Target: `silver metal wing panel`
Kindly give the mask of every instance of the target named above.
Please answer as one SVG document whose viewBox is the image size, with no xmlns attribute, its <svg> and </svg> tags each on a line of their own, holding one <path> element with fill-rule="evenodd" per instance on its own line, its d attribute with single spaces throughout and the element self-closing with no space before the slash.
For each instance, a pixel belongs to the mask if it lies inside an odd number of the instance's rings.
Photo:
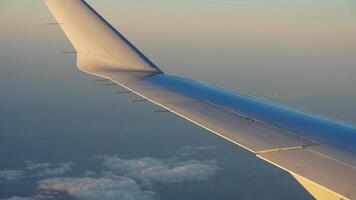
<svg viewBox="0 0 356 200">
<path fill-rule="evenodd" d="M 356 196 L 355 188 L 356 186 L 356 170 L 355 166 L 338 160 L 337 158 L 334 158 L 324 154 L 320 153 L 318 146 L 313 146 L 308 148 L 297 150 L 276 152 L 272 152 L 258 155 L 259 157 L 292 173 L 292 174 L 296 174 L 307 179 L 324 188 L 327 190 L 335 192 L 342 195 L 347 198 L 354 199 Z"/>
<path fill-rule="evenodd" d="M 226 108 L 224 108 L 204 100 L 199 100 L 197 101 L 174 101 L 166 104 L 169 108 L 185 117 L 194 121 L 198 124 L 242 146 L 255 153 L 260 153 L 268 151 L 276 151 L 290 149 L 296 149 L 303 148 L 306 146 L 315 145 L 312 141 L 302 138 L 285 130 L 264 123 L 252 118 Z"/>
<path fill-rule="evenodd" d="M 201 84 L 202 93 L 195 91 L 191 94 L 192 89 L 196 83 L 182 83 L 176 82 L 177 85 L 182 84 L 188 84 L 183 87 L 188 89 L 184 90 L 173 89 L 168 86 L 152 84 L 151 80 L 142 80 L 125 83 L 131 88 L 144 97 L 148 98 L 155 103 L 204 128 L 220 136 L 253 152 L 257 156 L 278 167 L 291 173 L 309 191 L 318 199 L 354 199 L 356 195 L 356 160 L 355 153 L 338 148 L 328 143 L 330 141 L 306 137 L 304 133 L 295 133 L 291 131 L 244 114 L 235 109 L 211 102 L 213 99 L 209 98 L 211 91 L 204 91 L 204 87 L 210 87 L 206 85 Z M 322 191 L 314 192 L 309 190 L 311 185 L 314 185 Z M 307 180 L 311 184 L 304 184 L 296 177 L 301 177 Z M 163 74 L 158 76 L 168 76 Z"/>
</svg>

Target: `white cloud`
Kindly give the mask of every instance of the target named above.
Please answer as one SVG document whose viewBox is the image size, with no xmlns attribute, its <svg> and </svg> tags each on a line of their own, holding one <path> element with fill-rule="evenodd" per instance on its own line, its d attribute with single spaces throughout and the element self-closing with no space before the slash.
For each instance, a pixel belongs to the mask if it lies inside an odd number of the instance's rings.
<svg viewBox="0 0 356 200">
<path fill-rule="evenodd" d="M 111 175 L 113 174 L 126 176 L 134 179 L 140 181 L 145 184 L 160 183 L 177 183 L 186 181 L 197 180 L 206 180 L 212 176 L 221 169 L 218 165 L 216 161 L 201 161 L 193 160 L 181 162 L 172 159 L 168 160 L 163 160 L 151 158 L 127 159 L 129 160 L 122 159 L 116 156 L 101 156 L 104 160 L 104 166 L 109 170 L 103 175 Z"/>
<path fill-rule="evenodd" d="M 104 178 L 93 178 L 85 177 L 83 178 L 58 178 L 46 179 L 39 182 L 39 189 L 50 192 L 64 192 L 73 197 L 77 199 L 94 200 L 103 200 L 101 199 L 110 200 L 153 200 L 157 199 L 156 193 L 152 191 L 146 191 L 141 189 L 134 180 L 126 177 L 118 177 L 114 179 Z"/>
<path fill-rule="evenodd" d="M 30 161 L 28 162 L 27 163 L 27 171 L 31 173 L 33 177 L 34 176 L 44 177 L 57 176 L 62 175 L 70 171 L 73 164 L 73 162 L 61 163 L 57 164 L 59 165 L 54 165 L 50 163 L 35 163 Z"/>
<path fill-rule="evenodd" d="M 186 146 L 177 150 L 177 154 L 181 156 L 190 156 L 197 155 L 197 154 L 206 152 L 211 153 L 213 152 L 214 154 L 215 147 L 211 146 L 200 146 L 196 147 L 192 146 Z"/>
<path fill-rule="evenodd" d="M 39 189 L 43 191 L 52 192 L 63 192 L 77 199 L 94 200 L 104 199 L 109 200 L 153 200 L 158 199 L 157 194 L 153 191 L 141 189 L 156 183 L 178 183 L 186 181 L 199 180 L 206 180 L 212 176 L 221 169 L 218 165 L 216 161 L 199 161 L 195 160 L 183 161 L 178 161 L 174 159 L 156 159 L 152 158 L 122 159 L 116 156 L 101 156 L 105 169 L 102 173 L 101 177 L 93 172 L 89 171 L 84 172 L 85 177 L 77 178 L 50 178 L 39 181 Z M 43 164 L 38 166 L 51 167 Z M 136 181 L 140 183 L 139 185 Z"/>
<path fill-rule="evenodd" d="M 50 163 L 37 163 L 30 161 L 26 161 L 27 166 L 25 169 L 17 170 L 13 169 L 5 170 L 0 170 L 0 182 L 15 182 L 25 178 L 33 177 L 37 178 L 42 177 L 50 177 L 63 175 L 70 171 L 73 164 L 73 162 L 61 163 L 54 165 Z"/>
<path fill-rule="evenodd" d="M 25 162 L 27 163 L 27 167 L 26 169 L 30 171 L 39 170 L 43 169 L 44 168 L 48 168 L 52 166 L 52 164 L 50 163 L 37 163 L 30 161 Z"/>
<path fill-rule="evenodd" d="M 42 195 L 23 197 L 15 196 L 5 200 L 44 200 L 57 199 L 64 194 L 68 195 L 75 199 L 84 200 L 97 200 L 101 199 L 110 200 L 154 200 L 158 199 L 156 192 L 152 191 L 153 185 L 157 183 L 181 183 L 186 181 L 205 180 L 213 176 L 221 169 L 216 161 L 203 161 L 193 160 L 181 161 L 181 155 L 195 155 L 202 152 L 210 153 L 216 148 L 208 146 L 196 147 L 187 146 L 177 151 L 176 158 L 168 159 L 158 159 L 149 157 L 133 159 L 123 159 L 117 156 L 98 156 L 104 167 L 104 171 L 82 171 L 80 177 L 76 178 L 62 177 L 72 170 L 73 162 L 61 163 L 57 164 L 47 163 L 26 162 L 26 167 L 22 170 L 6 170 L 0 171 L 0 181 L 8 182 L 27 178 L 44 179 L 38 182 L 38 188 Z"/>
<path fill-rule="evenodd" d="M 25 174 L 26 173 L 22 170 L 1 170 L 0 173 L 0 182 L 17 181 L 23 178 L 24 178 Z"/>
<path fill-rule="evenodd" d="M 85 177 L 94 177 L 98 175 L 95 173 L 96 172 L 86 170 L 86 172 L 85 170 L 83 174 L 84 176 Z"/>
<path fill-rule="evenodd" d="M 49 196 L 37 195 L 36 196 L 30 197 L 26 197 L 14 196 L 10 198 L 4 199 L 1 200 L 53 200 L 53 197 Z"/>
</svg>

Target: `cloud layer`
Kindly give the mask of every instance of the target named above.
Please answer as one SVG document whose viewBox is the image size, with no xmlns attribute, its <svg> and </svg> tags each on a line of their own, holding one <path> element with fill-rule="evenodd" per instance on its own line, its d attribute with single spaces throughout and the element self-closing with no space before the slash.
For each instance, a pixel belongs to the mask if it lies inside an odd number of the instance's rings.
<svg viewBox="0 0 356 200">
<path fill-rule="evenodd" d="M 198 180 L 205 180 L 209 178 L 214 175 L 217 171 L 221 169 L 218 165 L 216 161 L 199 161 L 195 160 L 183 161 L 177 161 L 174 159 L 163 160 L 151 158 L 126 159 L 122 159 L 116 156 L 103 156 L 104 162 L 104 166 L 109 170 L 105 172 L 106 176 L 114 174 L 115 175 L 123 175 L 132 178 L 145 184 L 160 183 L 178 183 L 187 181 Z"/>
<path fill-rule="evenodd" d="M 51 196 L 37 195 L 36 196 L 28 197 L 24 197 L 16 196 L 6 199 L 3 200 L 53 200 L 55 199 Z"/>
<path fill-rule="evenodd" d="M 64 192 L 73 197 L 78 199 L 93 200 L 103 200 L 101 199 L 110 200 L 153 200 L 157 199 L 157 194 L 152 191 L 146 191 L 141 189 L 134 180 L 126 177 L 116 177 L 115 179 L 103 178 L 91 178 L 86 177 L 82 178 L 58 178 L 46 179 L 39 182 L 39 189 L 48 191 L 57 192 Z"/>
<path fill-rule="evenodd" d="M 180 156 L 193 156 L 202 153 L 214 153 L 215 147 L 211 146 L 196 146 L 198 147 L 192 146 L 186 146 L 177 150 L 177 154 Z"/>
<path fill-rule="evenodd" d="M 41 163 L 27 162 L 28 165 L 26 169 L 29 171 L 31 171 L 34 176 L 44 177 L 53 176 L 57 176 L 62 175 L 70 171 L 73 164 L 73 162 L 61 163 L 55 166 L 53 164 L 49 163 Z"/>
<path fill-rule="evenodd" d="M 29 162 L 26 162 L 27 166 L 25 169 L 17 170 L 9 169 L 11 170 L 1 170 L 0 173 L 0 182 L 5 183 L 7 183 L 19 181 L 26 178 L 32 178 L 51 177 L 63 175 L 70 171 L 71 171 L 71 167 L 73 164 L 73 162 L 55 164 L 47 163 L 36 163 L 31 161 L 27 161 Z"/>
<path fill-rule="evenodd" d="M 221 169 L 216 161 L 212 160 L 208 161 L 201 161 L 188 158 L 201 152 L 206 152 L 214 149 L 214 147 L 184 147 L 177 151 L 177 155 L 169 159 L 161 159 L 148 157 L 131 159 L 123 159 L 116 155 L 106 155 L 97 157 L 98 164 L 104 167 L 98 171 L 90 171 L 82 169 L 76 177 L 68 177 L 68 172 L 71 172 L 74 166 L 73 162 L 62 163 L 54 164 L 45 162 L 39 163 L 28 161 L 25 168 L 20 170 L 6 170 L 0 171 L 0 182 L 7 183 L 15 183 L 15 181 L 30 179 L 29 180 L 36 181 L 38 186 L 35 191 L 40 195 L 36 195 L 29 197 L 21 197 L 15 196 L 5 200 L 44 200 L 57 199 L 64 195 L 68 195 L 75 199 L 84 200 L 97 200 L 101 199 L 112 200 L 154 200 L 159 199 L 157 194 L 153 189 L 156 184 L 168 184 L 181 183 L 189 181 L 197 181 L 206 180 L 213 176 Z"/>
<path fill-rule="evenodd" d="M 0 173 L 0 182 L 8 182 L 17 181 L 21 179 L 25 176 L 25 171 L 21 170 L 1 170 Z"/>
</svg>

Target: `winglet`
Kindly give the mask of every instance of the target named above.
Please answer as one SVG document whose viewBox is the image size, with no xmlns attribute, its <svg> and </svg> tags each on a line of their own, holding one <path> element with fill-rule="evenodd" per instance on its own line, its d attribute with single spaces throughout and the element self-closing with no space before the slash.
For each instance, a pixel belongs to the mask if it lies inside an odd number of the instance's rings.
<svg viewBox="0 0 356 200">
<path fill-rule="evenodd" d="M 77 63 L 79 67 L 87 71 L 92 71 L 96 69 L 120 70 L 129 71 L 162 72 L 159 68 L 145 56 L 120 33 L 83 0 L 44 0 L 44 1 L 71 42 L 78 53 Z"/>
</svg>

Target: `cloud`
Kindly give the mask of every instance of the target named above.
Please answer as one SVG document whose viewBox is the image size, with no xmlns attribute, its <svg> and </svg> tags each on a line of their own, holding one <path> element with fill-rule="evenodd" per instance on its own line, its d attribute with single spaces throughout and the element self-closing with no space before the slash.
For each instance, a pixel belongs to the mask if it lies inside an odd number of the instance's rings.
<svg viewBox="0 0 356 200">
<path fill-rule="evenodd" d="M 158 199 L 156 192 L 150 191 L 142 190 L 134 180 L 126 177 L 118 177 L 114 179 L 104 178 L 93 178 L 85 177 L 83 178 L 58 178 L 46 179 L 39 182 L 39 189 L 44 190 L 48 192 L 64 192 L 73 197 L 77 199 L 94 200 L 103 200 L 101 199 L 110 200 L 153 200 Z"/>
<path fill-rule="evenodd" d="M 44 200 L 57 199 L 68 195 L 74 199 L 97 200 L 101 199 L 112 200 L 155 200 L 159 199 L 157 194 L 153 189 L 154 184 L 181 183 L 188 181 L 198 181 L 205 180 L 213 176 L 221 169 L 216 161 L 212 160 L 208 161 L 202 161 L 191 159 L 181 156 L 191 156 L 203 153 L 210 153 L 216 148 L 208 146 L 196 147 L 187 146 L 178 150 L 176 155 L 170 159 L 160 159 L 147 157 L 143 158 L 127 159 L 120 158 L 116 155 L 111 155 L 99 156 L 97 161 L 104 166 L 103 170 L 99 171 L 82 170 L 76 177 L 67 177 L 66 174 L 72 170 L 73 162 L 65 162 L 56 164 L 44 162 L 40 163 L 29 161 L 26 162 L 26 167 L 22 170 L 6 170 L 0 171 L 0 181 L 8 182 L 28 178 L 33 181 L 38 181 L 37 194 L 43 194 L 34 196 L 24 197 L 15 196 L 5 200 Z"/>
<path fill-rule="evenodd" d="M 36 163 L 31 161 L 27 161 L 27 167 L 26 169 L 30 171 L 39 170 L 44 168 L 48 168 L 52 166 L 52 164 L 50 163 Z"/>
<path fill-rule="evenodd" d="M 215 149 L 215 147 L 211 146 L 200 146 L 196 147 L 192 146 L 186 146 L 177 150 L 177 154 L 180 156 L 189 156 L 196 155 L 200 153 L 210 153 L 214 151 Z"/>
<path fill-rule="evenodd" d="M 101 156 L 104 160 L 104 166 L 109 170 L 103 173 L 107 176 L 117 175 L 121 175 L 133 178 L 134 179 L 140 181 L 145 184 L 160 183 L 178 183 L 186 181 L 199 180 L 206 180 L 212 176 L 221 169 L 218 165 L 216 161 L 199 161 L 195 160 L 183 161 L 176 161 L 175 159 L 163 160 L 151 158 L 126 159 L 122 159 L 116 156 Z"/>
<path fill-rule="evenodd" d="M 95 200 L 103 199 L 110 200 L 155 200 L 159 198 L 155 191 L 146 190 L 156 183 L 181 183 L 186 181 L 201 180 L 205 180 L 214 175 L 221 169 L 216 161 L 200 161 L 196 160 L 180 161 L 176 159 L 158 159 L 149 157 L 133 159 L 122 159 L 115 155 L 111 156 L 99 156 L 103 163 L 105 169 L 101 173 L 97 173 L 90 171 L 83 171 L 84 177 L 72 178 L 49 178 L 39 181 L 38 189 L 46 192 L 55 194 L 59 192 L 62 192 L 76 199 Z M 53 166 L 45 163 L 39 163 L 35 165 L 33 164 L 28 166 L 28 170 L 35 170 L 49 168 Z M 190 147 L 186 150 L 202 151 L 207 150 L 212 148 L 205 147 L 197 148 Z"/>
<path fill-rule="evenodd" d="M 0 182 L 6 183 L 19 181 L 20 180 L 26 178 L 32 177 L 33 178 L 50 177 L 63 175 L 70 171 L 73 164 L 73 162 L 61 163 L 60 163 L 56 165 L 49 163 L 36 163 L 31 161 L 27 161 L 27 166 L 25 169 L 17 170 L 12 169 L 6 170 L 0 170 Z"/>
<path fill-rule="evenodd" d="M 70 171 L 71 171 L 73 163 L 74 162 L 60 163 L 55 166 L 53 164 L 49 163 L 35 163 L 30 161 L 28 162 L 27 163 L 27 171 L 31 173 L 33 177 L 34 176 L 43 177 L 57 176 L 62 175 Z"/>
<path fill-rule="evenodd" d="M 0 172 L 0 182 L 19 181 L 17 180 L 23 179 L 25 175 L 25 171 L 21 170 L 3 170 L 1 171 Z"/>
<path fill-rule="evenodd" d="M 54 198 L 50 196 L 36 195 L 37 196 L 30 197 L 26 197 L 14 196 L 10 198 L 4 199 L 1 200 L 53 200 Z"/>
<path fill-rule="evenodd" d="M 97 172 L 96 174 L 95 172 L 86 170 L 87 171 L 84 171 L 83 175 L 86 177 L 93 177 L 97 176 Z"/>
</svg>

